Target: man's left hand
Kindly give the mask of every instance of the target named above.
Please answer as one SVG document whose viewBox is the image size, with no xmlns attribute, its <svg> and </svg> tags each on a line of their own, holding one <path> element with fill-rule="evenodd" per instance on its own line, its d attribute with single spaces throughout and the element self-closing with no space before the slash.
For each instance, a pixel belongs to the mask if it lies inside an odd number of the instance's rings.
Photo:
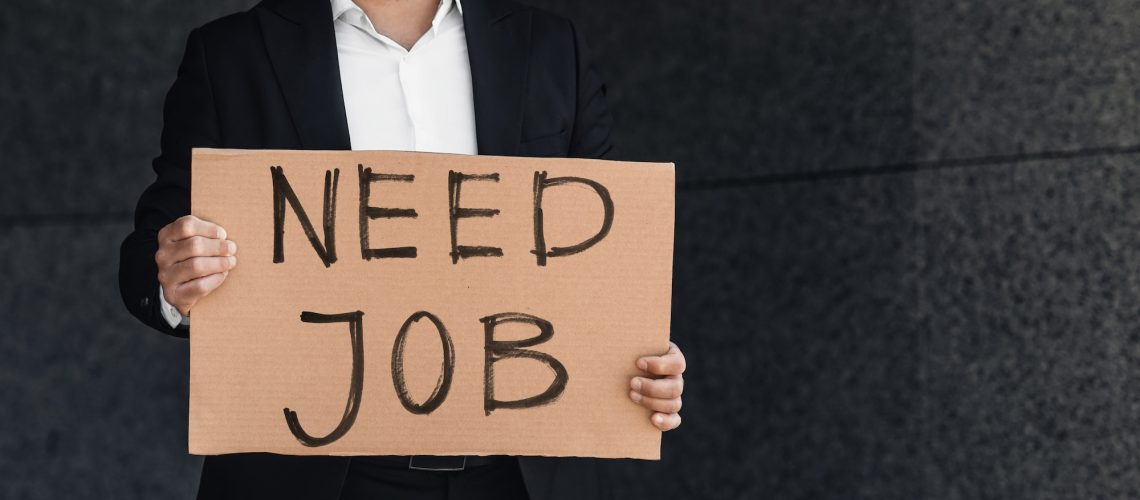
<svg viewBox="0 0 1140 500">
<path fill-rule="evenodd" d="M 679 412 L 682 406 L 683 376 L 686 366 L 684 355 L 674 343 L 670 342 L 668 350 L 664 355 L 642 357 L 637 360 L 637 367 L 649 375 L 631 378 L 629 396 L 631 400 L 653 411 L 651 422 L 662 431 L 668 431 L 677 428 L 681 423 Z"/>
</svg>

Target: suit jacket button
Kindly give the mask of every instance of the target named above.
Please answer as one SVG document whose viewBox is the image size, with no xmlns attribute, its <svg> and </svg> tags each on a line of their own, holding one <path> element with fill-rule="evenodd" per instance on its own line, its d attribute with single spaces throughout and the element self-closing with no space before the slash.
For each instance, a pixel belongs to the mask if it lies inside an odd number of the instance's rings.
<svg viewBox="0 0 1140 500">
<path fill-rule="evenodd" d="M 146 309 L 149 305 L 149 297 L 144 297 L 139 300 L 140 308 Z"/>
</svg>

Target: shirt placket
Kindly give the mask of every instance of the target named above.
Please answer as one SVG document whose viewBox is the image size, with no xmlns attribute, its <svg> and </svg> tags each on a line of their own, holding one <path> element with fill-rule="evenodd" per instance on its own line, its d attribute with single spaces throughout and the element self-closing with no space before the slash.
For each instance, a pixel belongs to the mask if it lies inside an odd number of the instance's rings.
<svg viewBox="0 0 1140 500">
<path fill-rule="evenodd" d="M 414 54 L 409 52 L 402 55 L 398 64 L 398 72 L 401 89 L 404 99 L 404 107 L 407 113 L 409 122 L 411 126 L 411 150 L 418 150 L 419 124 L 418 110 L 416 104 L 417 95 L 415 59 Z"/>
</svg>

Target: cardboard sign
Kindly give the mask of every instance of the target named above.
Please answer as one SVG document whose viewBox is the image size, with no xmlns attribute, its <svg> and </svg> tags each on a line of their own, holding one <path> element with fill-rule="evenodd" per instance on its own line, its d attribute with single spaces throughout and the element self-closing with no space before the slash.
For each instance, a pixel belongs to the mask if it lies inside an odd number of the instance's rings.
<svg viewBox="0 0 1140 500">
<path fill-rule="evenodd" d="M 221 286 L 192 310 L 189 451 L 197 455 L 255 451 L 302 455 L 527 455 L 659 458 L 660 433 L 649 421 L 650 412 L 628 400 L 629 379 L 638 374 L 636 358 L 666 352 L 669 333 L 674 213 L 674 172 L 671 164 L 385 152 L 252 151 L 197 149 L 193 151 L 192 214 L 221 225 L 238 245 L 238 264 Z"/>
</svg>

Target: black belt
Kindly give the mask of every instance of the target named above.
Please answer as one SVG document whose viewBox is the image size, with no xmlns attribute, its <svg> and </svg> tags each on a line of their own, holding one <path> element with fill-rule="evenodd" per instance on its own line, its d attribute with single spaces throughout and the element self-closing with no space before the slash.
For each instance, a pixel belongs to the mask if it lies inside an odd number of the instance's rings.
<svg viewBox="0 0 1140 500">
<path fill-rule="evenodd" d="M 385 466 L 406 468 L 416 470 L 441 472 L 446 471 L 461 471 L 467 468 L 490 465 L 502 462 L 511 458 L 504 456 L 359 456 L 352 459 Z"/>
</svg>

